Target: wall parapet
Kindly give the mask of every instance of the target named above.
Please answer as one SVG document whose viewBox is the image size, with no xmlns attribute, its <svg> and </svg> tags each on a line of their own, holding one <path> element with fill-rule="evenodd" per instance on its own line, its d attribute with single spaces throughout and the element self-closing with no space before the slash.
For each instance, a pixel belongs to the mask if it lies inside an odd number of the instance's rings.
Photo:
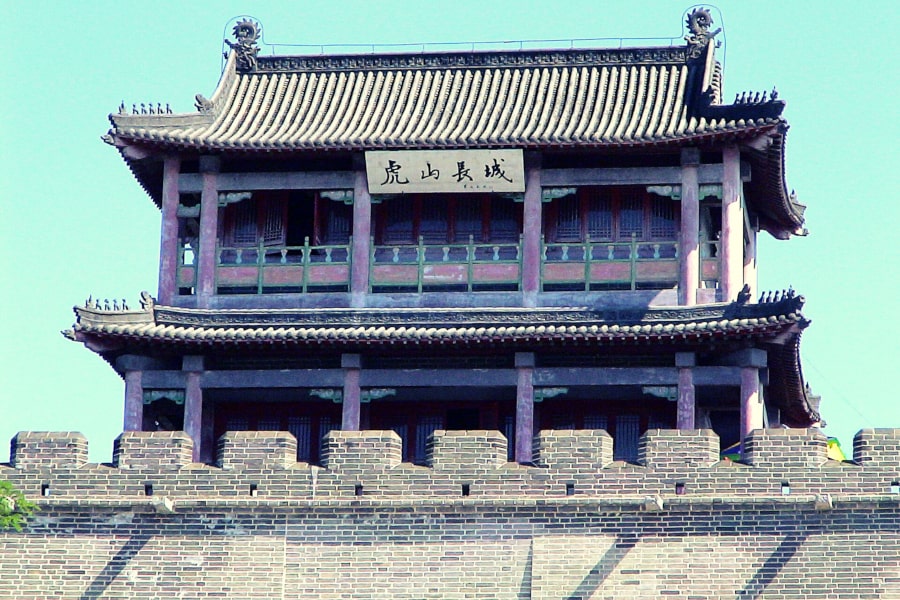
<svg viewBox="0 0 900 600">
<path fill-rule="evenodd" d="M 167 510 L 165 502 L 212 501 L 244 497 L 274 502 L 299 500 L 312 502 L 353 501 L 405 502 L 415 498 L 449 499 L 453 502 L 505 498 L 555 500 L 571 496 L 606 500 L 625 498 L 640 500 L 647 510 L 657 510 L 671 498 L 688 497 L 699 502 L 703 498 L 818 498 L 817 508 L 830 510 L 834 498 L 882 497 L 900 502 L 900 459 L 893 449 L 900 445 L 900 429 L 863 431 L 857 437 L 856 462 L 828 460 L 822 434 L 813 430 L 759 430 L 748 437 L 746 462 L 718 460 L 718 437 L 709 430 L 678 431 L 650 430 L 642 437 L 638 464 L 612 461 L 612 440 L 605 431 L 541 431 L 535 438 L 536 460 L 534 466 L 506 462 L 507 440 L 497 431 L 438 431 L 432 436 L 426 467 L 401 462 L 402 441 L 394 431 L 332 432 L 323 439 L 322 467 L 296 461 L 296 440 L 288 432 L 229 432 L 219 439 L 219 457 L 215 465 L 190 462 L 191 440 L 182 432 L 125 432 L 116 441 L 113 465 L 86 463 L 87 441 L 79 434 L 21 432 L 12 439 L 14 461 L 0 467 L 0 477 L 40 501 L 87 500 L 157 501 L 154 510 Z"/>
</svg>

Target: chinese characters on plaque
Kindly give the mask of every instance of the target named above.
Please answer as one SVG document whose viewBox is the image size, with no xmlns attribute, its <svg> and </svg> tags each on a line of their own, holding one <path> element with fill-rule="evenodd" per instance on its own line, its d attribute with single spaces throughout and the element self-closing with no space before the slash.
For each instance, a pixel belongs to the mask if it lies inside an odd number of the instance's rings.
<svg viewBox="0 0 900 600">
<path fill-rule="evenodd" d="M 369 194 L 391 194 L 441 192 L 525 192 L 523 150 L 470 150 L 374 151 L 366 152 L 366 166 Z"/>
</svg>

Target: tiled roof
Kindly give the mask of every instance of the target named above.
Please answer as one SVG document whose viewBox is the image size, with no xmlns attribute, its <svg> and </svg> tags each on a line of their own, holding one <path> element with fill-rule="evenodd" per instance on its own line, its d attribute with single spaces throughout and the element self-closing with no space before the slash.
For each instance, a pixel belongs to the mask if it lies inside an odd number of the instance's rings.
<svg viewBox="0 0 900 600">
<path fill-rule="evenodd" d="M 576 341 L 605 344 L 666 341 L 697 342 L 723 337 L 764 339 L 775 336 L 795 326 L 805 327 L 807 322 L 800 311 L 803 301 L 800 296 L 778 302 L 759 304 L 720 304 L 689 308 L 651 308 L 636 312 L 626 311 L 605 312 L 580 309 L 408 309 L 401 310 L 349 309 L 271 310 L 202 310 L 157 306 L 145 311 L 106 311 L 91 307 L 75 307 L 77 322 L 67 335 L 80 341 L 99 339 L 156 344 L 223 346 L 255 344 L 360 346 L 402 344 L 455 345 L 530 344 Z"/>
<path fill-rule="evenodd" d="M 606 311 L 566 308 L 520 309 L 338 309 L 208 310 L 153 306 L 140 310 L 104 310 L 95 305 L 74 308 L 77 320 L 72 329 L 63 332 L 68 338 L 82 342 L 110 360 L 114 353 L 145 349 L 231 349 L 259 347 L 309 349 L 313 351 L 324 346 L 351 350 L 389 346 L 455 348 L 502 347 L 510 350 L 565 345 L 616 347 L 647 344 L 656 347 L 702 347 L 710 343 L 749 341 L 769 350 L 770 402 L 782 409 L 784 421 L 795 426 L 810 426 L 820 418 L 809 402 L 800 364 L 799 347 L 801 332 L 810 322 L 802 315 L 803 297 L 787 295 L 778 301 L 749 304 L 732 303 L 697 306 Z"/>
<path fill-rule="evenodd" d="M 237 72 L 233 53 L 215 93 L 202 107 L 205 113 L 193 115 L 111 115 L 114 136 L 120 140 L 216 150 L 370 149 L 470 147 L 617 146 L 692 141 L 724 136 L 742 137 L 778 127 L 781 118 L 757 115 L 746 119 L 734 113 L 718 118 L 699 116 L 689 109 L 690 69 L 684 46 L 632 49 L 309 57 L 260 57 L 254 71 Z M 716 66 L 706 78 L 709 96 L 716 100 L 720 95 Z"/>
</svg>

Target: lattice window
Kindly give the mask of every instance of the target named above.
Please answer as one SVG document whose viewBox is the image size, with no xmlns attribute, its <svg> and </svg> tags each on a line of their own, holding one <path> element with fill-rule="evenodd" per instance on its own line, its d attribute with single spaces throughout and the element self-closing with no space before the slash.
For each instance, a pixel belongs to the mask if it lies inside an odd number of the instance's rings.
<svg viewBox="0 0 900 600">
<path fill-rule="evenodd" d="M 613 236 L 613 208 L 611 199 L 606 191 L 598 188 L 590 188 L 587 200 L 587 214 L 588 234 L 592 240 L 611 240 Z"/>
<path fill-rule="evenodd" d="M 576 195 L 571 195 L 560 199 L 558 202 L 558 211 L 556 237 L 560 241 L 580 241 L 581 237 L 581 209 L 579 199 Z"/>
<path fill-rule="evenodd" d="M 421 199 L 421 212 L 419 234 L 423 239 L 425 243 L 445 243 L 448 239 L 448 227 L 449 223 L 448 212 L 448 203 L 446 199 L 441 197 L 427 198 Z"/>
<path fill-rule="evenodd" d="M 283 246 L 285 243 L 285 205 L 284 201 L 273 199 L 269 199 L 262 204 L 261 238 L 264 246 Z"/>
<path fill-rule="evenodd" d="M 676 226 L 675 203 L 668 199 L 655 197 L 652 201 L 651 206 L 651 237 L 658 239 L 674 239 L 676 236 Z"/>
<path fill-rule="evenodd" d="M 297 460 L 303 462 L 308 462 L 311 458 L 311 425 L 312 425 L 310 417 L 288 417 L 288 431 L 294 435 L 297 440 Z"/>
<path fill-rule="evenodd" d="M 614 460 L 636 461 L 637 457 L 640 432 L 640 417 L 637 415 L 619 415 L 616 419 L 615 427 L 614 446 Z"/>
<path fill-rule="evenodd" d="M 284 245 L 286 240 L 286 202 L 281 198 L 258 198 L 260 199 L 245 200 L 229 206 L 227 210 L 226 226 L 227 230 L 226 243 L 233 246 L 244 247 L 255 246 L 261 242 L 266 246 L 277 246 Z"/>
<path fill-rule="evenodd" d="M 630 239 L 633 235 L 642 240 L 644 233 L 644 221 L 643 198 L 636 190 L 627 189 L 622 191 L 620 201 L 618 220 L 619 227 L 618 238 L 625 240 Z"/>
<path fill-rule="evenodd" d="M 413 461 L 419 464 L 424 464 L 426 457 L 428 439 L 435 431 L 443 427 L 443 420 L 441 416 L 425 416 L 420 417 L 416 425 L 416 437 Z"/>
<path fill-rule="evenodd" d="M 238 246 L 255 246 L 257 242 L 257 207 L 253 201 L 245 200 L 233 206 L 232 213 L 231 244 Z"/>
<path fill-rule="evenodd" d="M 352 206 L 331 202 L 328 208 L 326 228 L 326 237 L 325 242 L 329 244 L 343 244 L 348 243 L 351 234 L 352 222 Z"/>
<path fill-rule="evenodd" d="M 517 210 L 517 206 L 511 199 L 495 197 L 491 199 L 490 212 L 490 222 L 491 240 L 498 242 L 514 242 L 518 241 L 519 235 L 519 226 L 516 216 Z"/>
<path fill-rule="evenodd" d="M 383 205 L 386 212 L 384 235 L 384 242 L 388 244 L 399 243 L 414 243 L 414 202 L 412 198 L 400 197 L 402 198 L 393 198 L 385 201 Z"/>
<path fill-rule="evenodd" d="M 456 199 L 455 241 L 463 243 L 467 243 L 471 235 L 476 242 L 481 241 L 482 235 L 482 211 L 480 198 L 474 197 L 461 197 Z"/>
</svg>

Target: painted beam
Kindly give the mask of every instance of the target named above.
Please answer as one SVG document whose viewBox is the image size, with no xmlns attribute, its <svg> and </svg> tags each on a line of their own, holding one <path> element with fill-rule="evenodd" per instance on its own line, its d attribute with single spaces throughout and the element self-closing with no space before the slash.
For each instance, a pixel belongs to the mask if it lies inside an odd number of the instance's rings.
<svg viewBox="0 0 900 600">
<path fill-rule="evenodd" d="M 201 386 L 205 388 L 234 388 L 238 389 L 257 388 L 340 387 L 344 385 L 344 371 L 340 369 L 298 369 L 294 370 L 247 370 L 207 371 L 202 375 Z"/>
<path fill-rule="evenodd" d="M 221 173 L 219 189 L 226 191 L 245 191 L 290 189 L 303 190 L 353 189 L 355 180 L 355 171 L 314 171 L 310 172 L 260 173 Z M 202 174 L 180 174 L 178 181 L 179 188 L 183 192 L 201 192 L 203 184 Z"/>
<path fill-rule="evenodd" d="M 606 168 L 565 169 L 544 169 L 540 180 L 543 186 L 548 187 L 589 185 L 605 186 L 620 185 L 654 185 L 659 184 L 678 185 L 682 184 L 682 167 L 670 167 Z M 723 164 L 699 164 L 698 169 L 698 184 L 720 184 L 723 180 Z M 750 165 L 746 162 L 740 164 L 740 179 L 749 182 L 751 175 Z"/>
<path fill-rule="evenodd" d="M 666 385 L 677 386 L 679 381 L 679 369 L 675 367 L 622 368 L 615 367 L 611 368 L 537 368 L 534 373 L 534 386 L 611 386 L 634 385 Z M 694 386 L 731 385 L 740 385 L 740 367 L 692 367 Z"/>
<path fill-rule="evenodd" d="M 516 387 L 518 382 L 517 370 L 513 369 L 361 369 L 360 374 L 360 387 Z M 344 369 L 288 369 L 284 370 L 248 370 L 204 371 L 200 380 L 201 387 L 210 389 L 291 388 L 341 388 L 344 384 Z M 534 373 L 534 386 L 677 385 L 679 380 L 678 368 L 673 367 L 617 368 L 535 368 Z M 694 386 L 739 385 L 741 380 L 740 366 L 705 366 L 693 368 Z M 185 387 L 185 374 L 181 371 L 143 371 L 142 384 L 145 389 L 176 389 Z"/>
<path fill-rule="evenodd" d="M 402 369 L 398 370 L 386 369 L 375 369 L 371 370 L 362 370 L 360 374 L 360 384 L 364 387 L 512 387 L 517 385 L 517 374 L 515 369 Z"/>
</svg>

